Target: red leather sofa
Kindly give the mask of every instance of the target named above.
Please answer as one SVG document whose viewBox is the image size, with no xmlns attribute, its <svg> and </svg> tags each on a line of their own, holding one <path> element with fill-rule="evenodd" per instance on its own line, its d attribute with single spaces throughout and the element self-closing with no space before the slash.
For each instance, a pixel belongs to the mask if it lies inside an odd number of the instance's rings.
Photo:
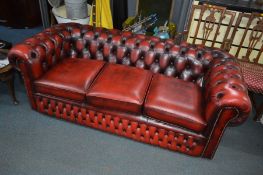
<svg viewBox="0 0 263 175">
<path fill-rule="evenodd" d="M 172 40 L 162 41 L 158 38 L 118 31 L 92 27 L 87 25 L 83 26 L 78 24 L 70 23 L 54 26 L 28 39 L 12 48 L 9 54 L 9 61 L 20 70 L 23 76 L 29 101 L 33 109 L 45 114 L 76 123 L 130 138 L 135 140 L 193 156 L 199 156 L 212 159 L 226 127 L 230 124 L 237 125 L 245 121 L 251 109 L 251 105 L 239 66 L 231 55 L 220 50 L 187 44 L 175 45 Z"/>
</svg>

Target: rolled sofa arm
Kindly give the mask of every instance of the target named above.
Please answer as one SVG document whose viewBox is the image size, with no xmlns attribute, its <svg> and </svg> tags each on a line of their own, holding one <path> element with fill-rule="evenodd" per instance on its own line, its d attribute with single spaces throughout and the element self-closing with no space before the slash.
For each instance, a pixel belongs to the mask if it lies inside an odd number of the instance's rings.
<svg viewBox="0 0 263 175">
<path fill-rule="evenodd" d="M 65 25 L 59 25 L 54 27 L 53 27 L 35 35 L 16 45 L 11 49 L 8 55 L 9 60 L 12 65 L 19 68 L 20 64 L 26 64 L 27 66 L 30 78 L 35 79 L 39 78 L 43 73 L 54 65 L 62 59 L 67 53 L 69 49 L 70 42 L 71 36 L 70 32 L 67 29 Z M 68 24 L 68 28 L 73 25 Z"/>
<path fill-rule="evenodd" d="M 245 84 L 238 64 L 235 59 L 231 55 L 220 50 L 212 50 L 214 59 L 212 61 L 209 69 L 205 76 L 204 83 L 204 97 L 206 105 L 205 115 L 208 125 L 206 133 L 207 135 L 208 141 L 203 153 L 203 157 L 212 158 L 214 155 L 225 129 L 229 123 L 233 125 L 238 125 L 244 122 L 247 118 L 251 110 L 251 103 L 248 94 L 246 84 Z"/>
<path fill-rule="evenodd" d="M 32 50 L 32 46 L 24 44 L 19 44 L 12 48 L 9 53 L 8 56 L 9 61 L 12 66 L 19 70 L 24 80 L 24 82 L 26 89 L 27 94 L 32 108 L 36 109 L 36 104 L 35 104 L 32 91 L 33 91 L 32 85 L 33 77 L 37 77 L 36 76 L 32 70 L 34 66 L 30 67 L 36 63 L 32 60 L 33 53 Z"/>
<path fill-rule="evenodd" d="M 226 53 L 222 54 L 223 51 L 216 51 L 216 57 L 212 62 L 210 68 L 205 77 L 205 93 L 206 109 L 205 116 L 207 120 L 217 120 L 217 117 L 220 117 L 221 110 L 230 109 L 236 111 L 236 114 L 229 118 L 231 123 L 232 124 L 237 125 L 243 123 L 248 117 L 251 110 L 251 103 L 248 94 L 247 87 L 243 79 L 242 73 L 236 60 L 231 55 Z"/>
<path fill-rule="evenodd" d="M 32 108 L 36 108 L 33 96 L 33 92 L 34 90 L 32 84 L 33 81 L 41 76 L 49 69 L 58 62 L 65 57 L 69 49 L 68 50 L 70 43 L 69 39 L 71 38 L 70 32 L 66 29 L 69 27 L 73 27 L 77 24 L 68 24 L 67 26 L 63 25 L 58 25 L 54 27 L 48 29 L 43 32 L 37 34 L 14 46 L 8 53 L 8 57 L 10 64 L 21 72 L 26 88 L 26 89 Z"/>
</svg>

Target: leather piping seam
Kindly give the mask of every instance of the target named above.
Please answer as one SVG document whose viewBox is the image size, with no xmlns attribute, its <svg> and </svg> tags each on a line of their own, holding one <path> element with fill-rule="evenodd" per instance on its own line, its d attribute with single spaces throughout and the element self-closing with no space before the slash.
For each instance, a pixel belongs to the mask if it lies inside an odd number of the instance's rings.
<svg viewBox="0 0 263 175">
<path fill-rule="evenodd" d="M 148 119 L 155 120 L 155 121 L 166 124 L 169 126 L 174 127 L 176 127 L 180 129 L 186 130 L 188 132 L 192 132 L 192 134 L 190 133 L 186 133 L 189 135 L 195 135 L 195 138 L 197 134 L 199 138 L 200 136 L 200 139 L 206 139 L 201 133 L 197 133 L 194 131 L 184 127 L 177 125 L 165 122 L 166 121 L 159 120 L 151 117 L 147 115 L 148 116 L 144 116 Z"/>
<path fill-rule="evenodd" d="M 68 92 L 75 93 L 80 95 L 84 95 L 80 92 L 74 91 L 73 90 L 65 89 L 60 88 L 51 86 L 50 85 L 46 85 L 42 84 L 43 85 L 39 85 L 44 87 L 48 88 L 46 87 L 56 90 L 60 90 Z M 85 90 L 84 93 L 85 95 Z M 34 82 L 34 84 L 35 84 L 35 83 Z"/>
<path fill-rule="evenodd" d="M 142 109 L 141 113 L 142 115 L 146 113 L 144 112 L 145 110 L 145 104 L 149 93 L 152 86 L 153 78 L 154 78 L 154 74 L 152 74 L 151 79 L 146 92 L 145 95 L 145 97 L 142 104 Z"/>
<path fill-rule="evenodd" d="M 89 86 L 84 88 L 85 98 L 86 96 L 86 94 L 89 88 L 92 88 L 90 87 L 94 84 L 92 83 L 95 82 L 95 81 L 99 76 L 101 73 L 105 68 L 107 63 L 104 61 L 103 60 L 104 64 L 103 65 L 94 77 L 90 83 L 90 85 Z"/>
<path fill-rule="evenodd" d="M 224 107 L 225 110 L 225 108 L 228 109 L 235 109 L 237 113 L 236 116 L 229 120 L 228 121 L 225 125 L 222 131 L 223 132 L 221 132 L 216 144 L 215 149 L 213 149 L 212 156 L 213 156 L 216 150 L 221 139 L 226 127 L 227 127 L 228 123 L 232 121 L 230 120 L 236 119 L 234 118 L 238 118 L 240 112 L 239 111 L 236 107 Z M 203 150 L 202 157 L 204 154 L 204 153 L 206 150 L 211 140 L 211 137 L 214 132 L 216 126 L 217 126 L 216 124 L 218 121 L 223 110 L 223 108 L 218 112 L 220 113 L 216 116 L 218 116 L 215 122 L 211 132 L 210 133 L 210 134 L 207 140 L 208 140 L 206 145 L 204 149 Z"/>
<path fill-rule="evenodd" d="M 166 111 L 154 109 L 150 109 L 156 112 L 161 112 L 167 115 L 171 115 L 172 114 Z M 176 116 L 181 120 L 185 120 L 194 124 L 197 124 L 192 120 L 183 118 L 177 115 Z M 208 125 L 206 124 L 202 124 L 198 122 L 196 123 L 203 125 L 205 127 Z M 189 128 L 183 127 L 184 128 L 188 129 Z M 194 132 L 199 132 L 197 131 L 196 131 Z M 176 123 L 175 125 L 177 126 Z M 149 116 L 148 114 L 147 116 Z M 161 119 L 160 121 L 162 121 Z M 190 128 L 189 130 L 191 130 Z M 193 129 L 192 131 L 194 131 Z M 201 130 L 200 132 L 202 132 Z"/>
<path fill-rule="evenodd" d="M 103 72 L 105 71 L 106 67 L 108 67 L 108 64 L 111 64 L 107 62 L 106 61 L 104 65 L 96 76 L 91 83 L 88 89 L 87 88 L 85 93 L 87 94 L 94 85 L 94 84 Z"/>
<path fill-rule="evenodd" d="M 142 111 L 141 112 L 143 113 L 145 101 L 147 96 L 149 92 L 149 90 L 151 86 L 154 75 L 151 71 L 147 70 L 147 72 L 150 72 L 151 76 L 148 78 L 147 82 L 149 82 L 149 83 L 144 94 L 144 97 L 141 103 L 142 105 Z"/>
</svg>

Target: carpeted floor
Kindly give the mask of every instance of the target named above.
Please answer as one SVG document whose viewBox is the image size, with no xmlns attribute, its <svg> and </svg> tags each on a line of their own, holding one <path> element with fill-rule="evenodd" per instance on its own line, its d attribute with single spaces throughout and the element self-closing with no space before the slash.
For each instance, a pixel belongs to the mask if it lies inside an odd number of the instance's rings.
<svg viewBox="0 0 263 175">
<path fill-rule="evenodd" d="M 0 175 L 29 175 L 44 174 L 69 175 L 73 174 L 82 175 L 99 175 L 104 174 L 111 175 L 134 175 L 138 174 L 151 175 L 184 175 L 188 174 L 201 175 L 208 175 L 212 174 L 217 175 L 261 175 L 263 172 L 263 125 L 253 122 L 251 116 L 246 123 L 238 127 L 231 127 L 227 129 L 223 137 L 216 154 L 213 160 L 191 157 L 156 147 L 144 144 L 120 137 L 99 131 L 52 118 L 36 112 L 30 109 L 25 90 L 18 78 L 16 78 L 16 93 L 20 104 L 16 106 L 13 105 L 11 99 L 7 93 L 7 88 L 4 84 L 0 83 Z M 14 42 L 19 42 L 22 38 L 10 38 Z M 39 29 L 28 32 L 34 34 Z"/>
<path fill-rule="evenodd" d="M 22 41 L 28 37 L 33 35 L 43 30 L 42 26 L 30 29 L 14 29 L 3 26 L 0 25 L 0 39 L 10 42 L 14 44 Z"/>
</svg>

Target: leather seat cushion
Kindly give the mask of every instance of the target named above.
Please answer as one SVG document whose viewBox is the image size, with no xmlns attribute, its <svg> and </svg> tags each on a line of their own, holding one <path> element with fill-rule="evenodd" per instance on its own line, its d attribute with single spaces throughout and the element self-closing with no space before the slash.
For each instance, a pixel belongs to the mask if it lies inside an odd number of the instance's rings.
<svg viewBox="0 0 263 175">
<path fill-rule="evenodd" d="M 163 75 L 156 74 L 153 78 L 149 90 L 148 94 L 145 101 L 144 112 L 147 116 L 161 121 L 179 126 L 193 131 L 200 132 L 206 127 L 206 122 L 203 115 L 203 107 L 201 90 L 199 86 L 193 83 L 184 81 L 179 79 L 176 79 L 172 77 L 168 77 Z"/>
<path fill-rule="evenodd" d="M 85 94 L 88 87 L 89 87 L 96 76 L 101 70 L 105 63 L 102 61 L 83 59 L 70 58 L 64 60 L 48 71 L 39 79 L 34 82 L 35 84 L 36 92 L 64 98 L 79 101 L 85 100 Z"/>
<path fill-rule="evenodd" d="M 107 109 L 120 111 L 129 112 L 137 114 L 142 114 L 142 105 L 144 101 L 152 76 L 152 72 L 142 69 L 133 67 L 129 67 L 124 65 L 112 64 L 107 64 L 103 70 L 94 82 L 87 92 L 87 100 L 90 105 Z"/>
</svg>

